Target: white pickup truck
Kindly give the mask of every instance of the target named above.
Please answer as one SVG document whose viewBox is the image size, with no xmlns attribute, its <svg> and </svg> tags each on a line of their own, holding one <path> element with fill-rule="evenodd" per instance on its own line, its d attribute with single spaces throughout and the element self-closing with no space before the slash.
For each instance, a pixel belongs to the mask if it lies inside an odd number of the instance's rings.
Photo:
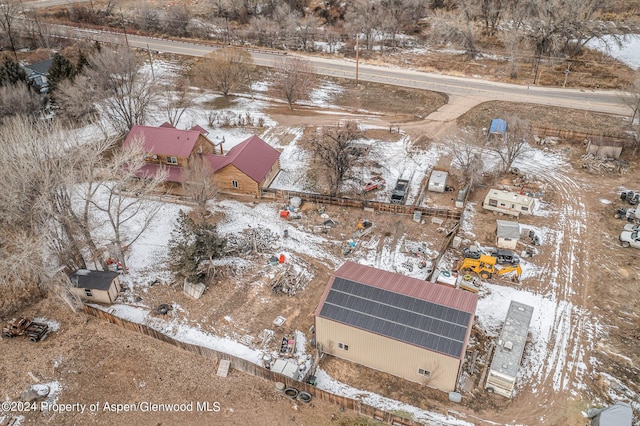
<svg viewBox="0 0 640 426">
<path fill-rule="evenodd" d="M 640 237 L 639 233 L 640 231 L 636 230 L 632 231 L 630 230 L 623 230 L 619 237 L 620 242 L 623 247 L 629 247 L 640 248 Z"/>
</svg>

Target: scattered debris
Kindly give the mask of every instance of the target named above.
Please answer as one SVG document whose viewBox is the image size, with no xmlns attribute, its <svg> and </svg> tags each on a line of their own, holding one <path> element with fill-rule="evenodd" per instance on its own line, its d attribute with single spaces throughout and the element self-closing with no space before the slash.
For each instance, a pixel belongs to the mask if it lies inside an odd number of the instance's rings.
<svg viewBox="0 0 640 426">
<path fill-rule="evenodd" d="M 226 254 L 245 254 L 258 252 L 262 253 L 271 251 L 277 247 L 279 239 L 279 236 L 268 229 L 264 228 L 248 228 L 239 233 L 233 234 L 227 237 L 227 249 Z"/>
<path fill-rule="evenodd" d="M 279 327 L 283 325 L 285 322 L 286 320 L 287 319 L 281 316 L 278 316 L 274 319 L 273 324 L 278 327 Z"/>
<path fill-rule="evenodd" d="M 293 334 L 285 334 L 282 339 L 279 350 L 279 355 L 282 357 L 288 358 L 292 357 L 295 351 L 296 344 L 295 335 Z"/>
<path fill-rule="evenodd" d="M 582 164 L 582 168 L 592 173 L 598 173 L 602 174 L 607 173 L 627 174 L 629 167 L 629 162 L 624 160 L 612 159 L 605 157 L 596 156 L 592 154 L 586 154 L 581 156 Z"/>
<path fill-rule="evenodd" d="M 276 274 L 274 278 L 270 280 L 269 285 L 275 293 L 285 294 L 292 296 L 305 287 L 309 281 L 308 275 L 297 272 L 293 267 L 287 265 L 287 267 Z"/>
<path fill-rule="evenodd" d="M 217 372 L 217 376 L 223 377 L 227 377 L 230 367 L 230 361 L 228 360 L 221 360 L 219 364 Z"/>
</svg>

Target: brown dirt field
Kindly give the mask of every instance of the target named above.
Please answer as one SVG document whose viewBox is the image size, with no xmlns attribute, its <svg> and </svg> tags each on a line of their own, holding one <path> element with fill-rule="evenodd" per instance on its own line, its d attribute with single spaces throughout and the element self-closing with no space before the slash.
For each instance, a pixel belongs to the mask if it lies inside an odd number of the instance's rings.
<svg viewBox="0 0 640 426">
<path fill-rule="evenodd" d="M 23 338 L 0 339 L 0 375 L 2 379 L 0 396 L 18 401 L 21 392 L 34 382 L 27 373 L 32 373 L 42 383 L 57 381 L 63 386 L 57 403 L 66 404 L 88 404 L 99 402 L 99 410 L 92 413 L 56 413 L 39 411 L 25 414 L 24 424 L 138 424 L 142 425 L 177 424 L 193 425 L 210 424 L 310 425 L 349 424 L 356 418 L 353 414 L 340 412 L 338 406 L 314 399 L 310 404 L 296 404 L 275 390 L 273 383 L 232 370 L 226 379 L 215 375 L 217 365 L 198 356 L 145 336 L 130 332 L 92 317 L 86 322 L 55 300 L 47 299 L 22 312 L 31 316 L 45 316 L 60 322 L 60 330 L 49 334 L 45 340 L 34 344 Z M 115 413 L 104 410 L 104 403 L 124 404 L 141 402 L 181 404 L 200 401 L 219 402 L 219 412 L 198 412 L 195 407 L 192 412 L 177 413 L 157 412 L 131 412 Z M 54 359 L 62 359 L 57 369 L 53 368 Z"/>
<path fill-rule="evenodd" d="M 457 124 L 461 126 L 470 126 L 480 128 L 488 127 L 492 119 L 498 117 L 517 117 L 527 120 L 531 125 L 543 127 L 557 128 L 573 131 L 624 137 L 623 131 L 629 127 L 629 120 L 625 117 L 589 111 L 583 111 L 564 108 L 551 108 L 546 106 L 517 103 L 511 102 L 493 101 L 481 104 L 457 119 Z M 557 117 L 563 117 L 560 123 Z"/>
</svg>

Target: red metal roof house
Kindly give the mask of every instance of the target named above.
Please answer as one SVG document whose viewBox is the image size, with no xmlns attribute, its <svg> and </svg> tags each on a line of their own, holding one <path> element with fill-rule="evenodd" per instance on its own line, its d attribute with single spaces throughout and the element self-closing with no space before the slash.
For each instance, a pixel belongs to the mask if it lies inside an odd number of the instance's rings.
<svg viewBox="0 0 640 426">
<path fill-rule="evenodd" d="M 207 136 L 207 131 L 198 125 L 186 131 L 177 129 L 167 122 L 158 127 L 142 126 L 133 126 L 123 145 L 131 144 L 138 140 L 142 140 L 145 153 L 145 164 L 139 172 L 140 176 L 154 175 L 161 168 L 168 169 L 168 176 L 166 180 L 169 191 L 176 195 L 184 195 L 184 184 L 187 178 L 186 170 L 195 158 L 202 156 L 212 168 L 212 181 L 216 183 L 221 192 L 249 194 L 259 196 L 262 188 L 268 186 L 279 171 L 279 157 L 280 153 L 257 136 L 253 136 L 234 147 L 225 155 L 218 154 L 216 146 Z"/>
<path fill-rule="evenodd" d="M 474 319 L 477 303 L 477 294 L 354 263 L 347 262 L 335 272 L 328 282 L 315 313 L 316 340 L 319 351 L 415 382 L 424 384 L 447 392 L 455 390 Z"/>
</svg>

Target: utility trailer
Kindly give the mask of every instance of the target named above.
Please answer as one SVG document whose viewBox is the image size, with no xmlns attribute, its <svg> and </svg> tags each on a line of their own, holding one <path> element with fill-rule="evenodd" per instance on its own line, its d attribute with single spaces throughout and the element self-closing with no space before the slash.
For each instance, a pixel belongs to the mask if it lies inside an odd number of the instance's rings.
<svg viewBox="0 0 640 426">
<path fill-rule="evenodd" d="M 391 199 L 391 203 L 396 204 L 404 204 L 408 190 L 409 180 L 403 179 L 398 179 L 398 180 L 392 194 Z"/>
<path fill-rule="evenodd" d="M 3 336 L 7 338 L 12 338 L 17 336 L 26 335 L 31 342 L 37 342 L 43 339 L 49 331 L 49 328 L 47 324 L 32 321 L 24 317 L 19 317 L 21 318 L 11 320 L 7 325 L 3 327 Z"/>
</svg>

